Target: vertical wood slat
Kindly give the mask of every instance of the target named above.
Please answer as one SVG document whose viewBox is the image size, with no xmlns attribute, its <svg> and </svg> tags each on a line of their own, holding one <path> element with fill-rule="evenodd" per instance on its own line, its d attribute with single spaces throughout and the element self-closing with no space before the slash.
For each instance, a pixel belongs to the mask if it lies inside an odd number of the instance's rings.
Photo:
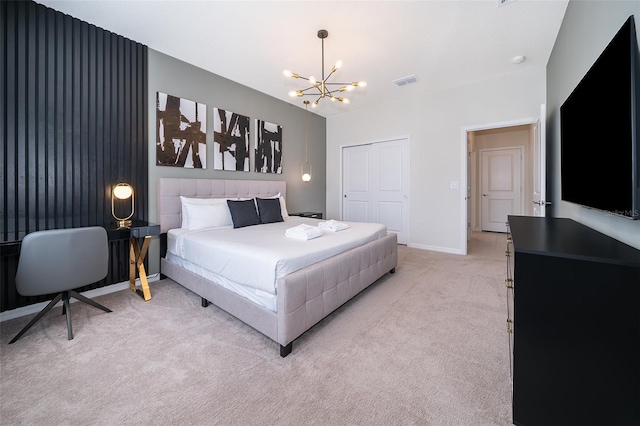
<svg viewBox="0 0 640 426">
<path fill-rule="evenodd" d="M 14 241 L 33 231 L 39 230 L 104 224 L 112 220 L 110 190 L 114 184 L 122 181 L 131 183 L 136 191 L 135 204 L 136 218 L 148 220 L 147 75 L 147 47 L 31 1 L 1 1 L 0 6 L 0 86 L 5 94 L 0 101 L 0 199 L 2 203 L 0 214 L 0 242 Z M 0 257 L 0 312 L 39 301 L 16 295 L 14 279 L 17 257 Z M 111 243 L 111 265 L 107 279 L 88 288 L 94 288 L 126 280 L 128 276 L 128 263 L 122 264 L 129 254 L 125 243 Z"/>
</svg>

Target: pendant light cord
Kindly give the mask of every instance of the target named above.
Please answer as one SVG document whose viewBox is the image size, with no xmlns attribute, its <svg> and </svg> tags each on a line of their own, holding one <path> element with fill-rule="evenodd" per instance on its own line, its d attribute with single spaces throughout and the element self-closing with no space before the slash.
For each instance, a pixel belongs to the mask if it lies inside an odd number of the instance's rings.
<svg viewBox="0 0 640 426">
<path fill-rule="evenodd" d="M 308 162 L 308 107 L 309 101 L 305 101 L 305 111 L 306 109 L 305 116 L 305 148 L 306 146 L 305 153 L 305 162 Z"/>
</svg>

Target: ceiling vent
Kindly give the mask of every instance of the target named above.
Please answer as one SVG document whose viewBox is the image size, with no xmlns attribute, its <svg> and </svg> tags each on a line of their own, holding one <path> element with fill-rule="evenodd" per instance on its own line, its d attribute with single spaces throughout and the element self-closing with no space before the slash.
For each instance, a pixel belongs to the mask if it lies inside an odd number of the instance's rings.
<svg viewBox="0 0 640 426">
<path fill-rule="evenodd" d="M 401 78 L 397 79 L 392 82 L 399 86 L 404 86 L 410 84 L 415 83 L 419 81 L 416 75 L 411 75 Z"/>
</svg>

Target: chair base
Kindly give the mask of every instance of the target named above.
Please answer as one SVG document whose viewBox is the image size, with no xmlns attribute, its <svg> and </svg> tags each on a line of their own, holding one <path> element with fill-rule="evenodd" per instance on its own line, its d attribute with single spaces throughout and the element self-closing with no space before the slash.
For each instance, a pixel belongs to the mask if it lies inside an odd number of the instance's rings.
<svg viewBox="0 0 640 426">
<path fill-rule="evenodd" d="M 100 309 L 106 312 L 112 312 L 111 310 L 100 304 L 72 290 L 68 290 L 60 293 L 21 330 L 9 343 L 10 344 L 15 342 L 30 328 L 48 312 L 55 306 L 58 301 L 63 300 L 63 309 L 62 313 L 66 315 L 68 334 L 68 340 L 73 339 L 72 325 L 71 320 L 70 305 L 69 301 L 71 297 Z"/>
</svg>

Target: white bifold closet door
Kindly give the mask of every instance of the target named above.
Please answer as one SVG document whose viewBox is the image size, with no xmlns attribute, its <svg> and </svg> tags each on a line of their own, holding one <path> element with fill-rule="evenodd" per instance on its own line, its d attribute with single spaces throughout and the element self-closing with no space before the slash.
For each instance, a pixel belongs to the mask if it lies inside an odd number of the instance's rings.
<svg viewBox="0 0 640 426">
<path fill-rule="evenodd" d="M 342 156 L 343 166 L 343 220 L 355 222 L 374 222 L 386 225 L 388 232 L 396 233 L 400 244 L 407 244 L 409 240 L 409 216 L 410 198 L 409 183 L 410 179 L 409 166 L 409 142 L 407 138 L 354 146 L 344 147 Z"/>
</svg>

